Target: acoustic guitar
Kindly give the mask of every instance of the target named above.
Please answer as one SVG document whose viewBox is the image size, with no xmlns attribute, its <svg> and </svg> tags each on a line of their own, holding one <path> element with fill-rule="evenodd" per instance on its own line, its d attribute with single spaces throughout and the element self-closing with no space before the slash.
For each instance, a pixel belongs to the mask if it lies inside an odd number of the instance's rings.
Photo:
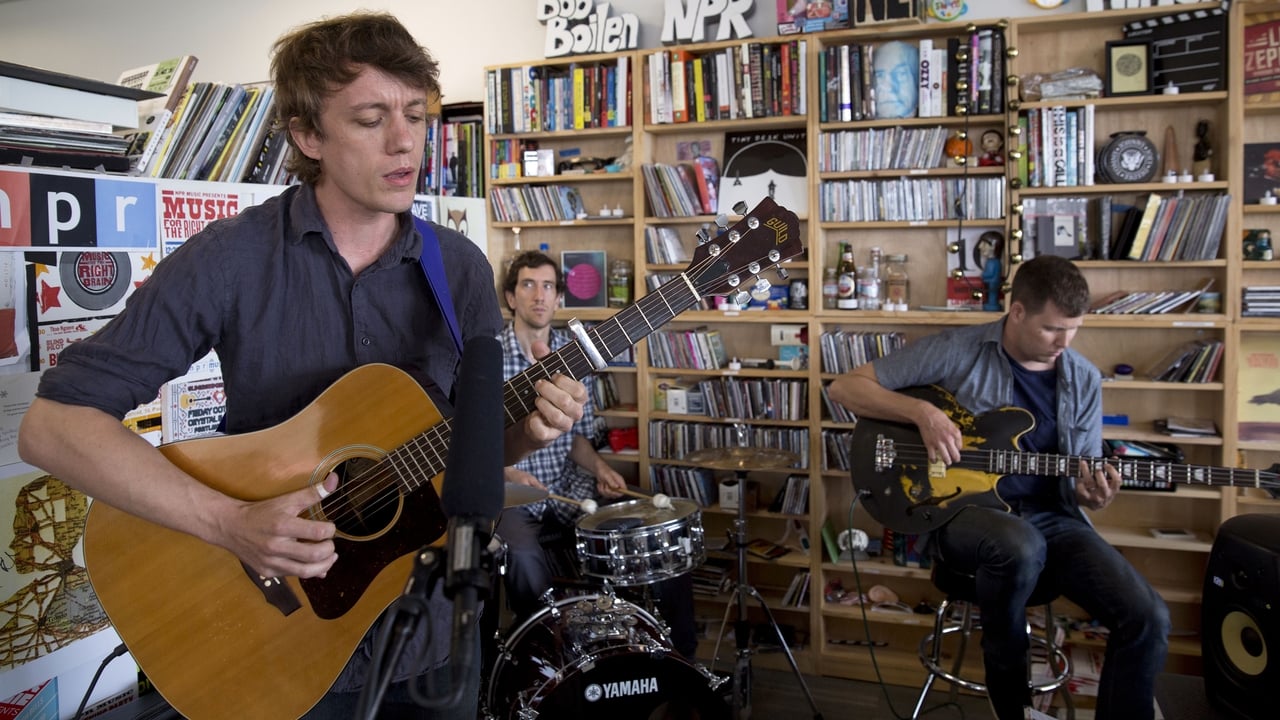
<svg viewBox="0 0 1280 720">
<path fill-rule="evenodd" d="M 377 617 L 404 590 L 416 551 L 427 544 L 442 545 L 447 521 L 438 500 L 452 430 L 417 383 L 405 373 L 386 365 L 364 365 L 343 376 L 297 415 L 272 428 L 247 434 L 191 440 L 160 446 L 165 458 L 210 487 L 243 500 L 261 500 L 318 484 L 333 470 L 342 478 L 338 490 L 308 511 L 311 517 L 335 521 L 338 560 L 325 578 L 260 578 L 226 550 L 137 518 L 99 501 L 92 504 L 85 529 L 86 565 L 101 604 L 138 664 L 173 707 L 191 719 L 299 718 L 324 695 Z M 533 412 L 534 381 L 561 373 L 579 380 L 710 294 L 739 293 L 764 280 L 759 274 L 804 251 L 796 215 L 767 198 L 730 228 L 698 246 L 686 271 L 506 383 L 503 396 L 508 427 Z"/>
<path fill-rule="evenodd" d="M 928 452 L 915 425 L 859 417 L 850 448 L 852 482 L 867 510 L 876 521 L 897 532 L 920 534 L 941 527 L 965 507 L 982 506 L 1006 510 L 1010 508 L 999 496 L 997 484 L 1002 477 L 1010 474 L 1060 476 L 1077 474 L 1081 459 L 1091 464 L 1105 461 L 1117 468 L 1122 478 L 1140 482 L 1261 488 L 1275 494 L 1280 488 L 1280 463 L 1266 470 L 1187 465 L 1160 460 L 1123 457 L 1099 458 L 1018 451 L 1018 439 L 1034 427 L 1034 417 L 1023 408 L 1007 407 L 979 415 L 970 414 L 948 391 L 933 385 L 903 389 L 902 393 L 927 401 L 945 412 L 960 429 L 965 442 L 960 461 L 949 466 L 928 461 Z"/>
</svg>

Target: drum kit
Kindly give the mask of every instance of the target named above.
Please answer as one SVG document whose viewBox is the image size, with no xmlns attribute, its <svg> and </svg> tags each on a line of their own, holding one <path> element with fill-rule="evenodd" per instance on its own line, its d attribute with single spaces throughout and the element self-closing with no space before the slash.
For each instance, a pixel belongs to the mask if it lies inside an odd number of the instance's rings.
<svg viewBox="0 0 1280 720">
<path fill-rule="evenodd" d="M 592 501 L 574 501 L 531 488 L 507 484 L 507 507 L 547 498 L 577 504 L 585 513 L 575 525 L 576 551 L 582 574 L 601 583 L 600 592 L 554 599 L 548 594 L 545 607 L 496 640 L 498 645 L 482 698 L 482 714 L 489 720 L 533 720 L 540 718 L 608 717 L 612 720 L 684 720 L 739 719 L 750 716 L 750 657 L 746 596 L 758 598 L 812 707 L 814 702 L 778 627 L 761 595 L 745 583 L 745 518 L 741 507 L 731 536 L 738 548 L 737 620 L 738 660 L 733 677 L 733 700 L 731 708 L 720 689 L 729 679 L 680 657 L 647 592 L 641 604 L 616 596 L 613 586 L 643 590 L 659 582 L 691 572 L 706 560 L 699 505 L 687 499 L 627 491 L 635 498 L 596 508 Z M 690 459 L 705 467 L 734 470 L 742 481 L 748 470 L 793 465 L 797 456 L 775 450 L 719 448 Z"/>
</svg>

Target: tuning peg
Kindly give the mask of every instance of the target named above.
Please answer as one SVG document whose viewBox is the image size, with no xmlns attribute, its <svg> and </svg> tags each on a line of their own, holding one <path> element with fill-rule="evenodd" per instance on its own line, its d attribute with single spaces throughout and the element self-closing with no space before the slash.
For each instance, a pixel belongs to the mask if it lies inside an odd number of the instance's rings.
<svg viewBox="0 0 1280 720">
<path fill-rule="evenodd" d="M 751 298 L 748 292 L 741 290 L 733 293 L 729 296 L 731 301 L 741 309 L 745 308 L 749 305 Z"/>
<path fill-rule="evenodd" d="M 753 288 L 755 292 L 760 293 L 768 292 L 772 286 L 769 280 L 759 276 L 754 284 Z"/>
<path fill-rule="evenodd" d="M 779 266 L 775 270 L 777 275 L 780 280 L 785 281 L 789 279 L 789 273 L 786 268 Z"/>
<path fill-rule="evenodd" d="M 748 208 L 745 202 L 739 201 L 734 204 L 732 208 L 735 213 L 740 216 L 746 215 Z"/>
<path fill-rule="evenodd" d="M 728 226 L 728 218 L 726 214 L 720 213 L 715 217 L 715 223 L 718 228 L 722 233 Z"/>
<path fill-rule="evenodd" d="M 710 238 L 705 228 L 700 228 L 695 232 L 695 236 L 698 245 L 704 244 L 710 240 Z"/>
</svg>

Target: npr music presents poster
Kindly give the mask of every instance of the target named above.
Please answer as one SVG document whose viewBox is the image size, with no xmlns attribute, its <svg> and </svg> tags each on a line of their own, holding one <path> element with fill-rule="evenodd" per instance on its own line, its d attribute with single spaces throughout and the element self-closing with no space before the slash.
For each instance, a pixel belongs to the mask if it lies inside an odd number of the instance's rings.
<svg viewBox="0 0 1280 720">
<path fill-rule="evenodd" d="M 255 192 L 242 186 L 232 185 L 213 185 L 196 182 L 163 182 L 159 184 L 160 238 L 163 255 L 167 256 L 188 239 L 215 220 L 232 217 L 255 203 Z"/>
</svg>

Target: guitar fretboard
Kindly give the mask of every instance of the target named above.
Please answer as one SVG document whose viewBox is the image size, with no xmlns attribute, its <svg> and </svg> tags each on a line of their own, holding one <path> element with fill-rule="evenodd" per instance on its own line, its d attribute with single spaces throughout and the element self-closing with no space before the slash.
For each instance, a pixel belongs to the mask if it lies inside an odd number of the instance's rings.
<svg viewBox="0 0 1280 720">
<path fill-rule="evenodd" d="M 1084 459 L 1092 468 L 1095 464 L 1105 462 L 1116 467 L 1122 479 L 1145 485 L 1157 487 L 1178 484 L 1213 486 L 1250 487 L 1261 489 L 1275 489 L 1277 473 L 1255 469 L 1189 465 L 1155 460 L 1142 460 L 1122 457 L 1100 458 L 1004 450 L 976 451 L 986 472 L 999 475 L 1037 475 L 1060 476 L 1077 474 L 1080 461 Z M 971 452 L 964 452 L 963 456 L 968 457 Z"/>
</svg>

